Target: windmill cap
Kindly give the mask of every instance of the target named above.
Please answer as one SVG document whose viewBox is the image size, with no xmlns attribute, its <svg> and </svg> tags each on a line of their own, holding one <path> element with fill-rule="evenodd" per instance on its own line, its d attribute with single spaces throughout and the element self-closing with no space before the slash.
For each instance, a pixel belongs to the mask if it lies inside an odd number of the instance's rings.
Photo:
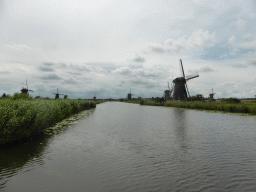
<svg viewBox="0 0 256 192">
<path fill-rule="evenodd" d="M 184 77 L 179 77 L 173 80 L 174 83 L 179 83 L 180 82 L 185 83 L 186 81 Z"/>
</svg>

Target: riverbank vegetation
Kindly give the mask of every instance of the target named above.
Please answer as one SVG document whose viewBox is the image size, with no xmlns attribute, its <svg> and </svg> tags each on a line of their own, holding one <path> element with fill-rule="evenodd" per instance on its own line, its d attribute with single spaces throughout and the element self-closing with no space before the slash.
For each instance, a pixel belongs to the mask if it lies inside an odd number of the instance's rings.
<svg viewBox="0 0 256 192">
<path fill-rule="evenodd" d="M 97 107 L 95 105 L 101 102 L 97 101 L 78 100 L 64 99 L 51 100 L 47 99 L 34 99 L 24 94 L 20 94 L 16 93 L 14 96 L 0 99 L 0 145 L 17 141 L 22 139 L 27 138 L 43 133 L 48 128 L 54 125 L 62 120 L 67 118 L 84 110 Z"/>
<path fill-rule="evenodd" d="M 224 99 L 220 101 L 213 102 L 202 100 L 204 101 L 169 101 L 162 103 L 158 103 L 153 99 L 145 99 L 139 98 L 141 99 L 135 99 L 130 101 L 126 100 L 125 101 L 125 102 L 132 103 L 137 103 L 143 105 L 161 106 L 172 107 L 181 108 L 196 109 L 203 110 L 218 111 L 232 113 L 241 113 L 251 115 L 256 115 L 256 100 L 248 100 L 244 101 L 239 99 L 233 98 Z"/>
</svg>

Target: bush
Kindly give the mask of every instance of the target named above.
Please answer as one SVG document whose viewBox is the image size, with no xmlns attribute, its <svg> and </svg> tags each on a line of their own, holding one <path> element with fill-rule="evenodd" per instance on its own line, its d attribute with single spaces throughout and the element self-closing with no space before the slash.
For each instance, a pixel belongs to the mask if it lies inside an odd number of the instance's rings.
<svg viewBox="0 0 256 192">
<path fill-rule="evenodd" d="M 11 98 L 12 100 L 16 100 L 23 99 L 31 100 L 34 99 L 27 94 L 21 93 L 14 93 L 14 94 Z"/>
<path fill-rule="evenodd" d="M 241 100 L 236 98 L 226 98 L 228 99 L 224 99 L 220 102 L 233 104 L 241 103 Z"/>
<path fill-rule="evenodd" d="M 97 107 L 95 102 L 80 100 L 35 100 L 21 94 L 16 94 L 10 99 L 0 100 L 0 115 L 1 119 L 0 124 L 0 144 L 3 144 L 19 140 L 23 138 L 27 138 L 35 134 L 41 133 L 47 128 L 52 126 L 58 122 L 64 119 L 69 117 L 74 114 L 78 113 L 83 110 Z"/>
</svg>

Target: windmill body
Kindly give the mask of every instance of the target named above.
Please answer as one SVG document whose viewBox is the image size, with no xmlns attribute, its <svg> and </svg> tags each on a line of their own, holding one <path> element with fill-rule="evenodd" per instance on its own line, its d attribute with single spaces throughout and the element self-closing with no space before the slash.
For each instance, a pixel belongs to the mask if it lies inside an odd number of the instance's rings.
<svg viewBox="0 0 256 192">
<path fill-rule="evenodd" d="M 64 99 L 67 99 L 68 97 L 67 92 L 66 90 L 66 95 L 64 95 Z"/>
<path fill-rule="evenodd" d="M 63 94 L 59 94 L 58 89 L 57 87 L 57 93 L 53 93 L 51 94 L 55 94 L 55 100 L 59 98 L 59 95 L 65 95 Z"/>
<path fill-rule="evenodd" d="M 21 93 L 24 94 L 28 94 L 29 96 L 29 91 L 33 92 L 33 90 L 29 90 L 28 88 L 27 81 L 26 79 L 26 88 L 23 87 L 21 90 Z"/>
<path fill-rule="evenodd" d="M 209 100 L 211 101 L 215 101 L 214 97 L 215 93 L 214 93 L 212 88 L 212 93 L 209 94 Z"/>
<path fill-rule="evenodd" d="M 168 87 L 169 89 L 164 91 L 164 97 L 165 101 L 172 99 L 171 98 L 171 96 L 172 90 L 170 89 L 169 82 L 166 83 L 168 83 Z"/>
<path fill-rule="evenodd" d="M 133 99 L 132 98 L 132 95 L 135 95 L 131 93 L 131 89 L 130 88 L 130 93 L 128 93 L 127 98 L 129 100 Z"/>
<path fill-rule="evenodd" d="M 191 76 L 188 78 L 185 77 L 184 69 L 183 68 L 182 61 L 180 58 L 180 65 L 182 72 L 182 77 L 178 77 L 173 80 L 173 87 L 170 91 L 172 92 L 170 94 L 174 93 L 173 94 L 172 98 L 175 100 L 187 100 L 189 96 L 190 97 L 187 85 L 187 81 L 194 78 L 199 77 L 199 75 Z"/>
</svg>

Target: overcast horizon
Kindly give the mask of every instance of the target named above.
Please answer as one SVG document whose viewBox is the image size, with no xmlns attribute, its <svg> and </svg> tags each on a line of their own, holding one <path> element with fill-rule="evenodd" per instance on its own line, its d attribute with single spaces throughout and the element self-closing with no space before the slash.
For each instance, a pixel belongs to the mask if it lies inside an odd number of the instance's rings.
<svg viewBox="0 0 256 192">
<path fill-rule="evenodd" d="M 0 73 L 1 77 L 0 96 L 4 93 L 13 95 L 24 87 L 27 79 L 29 89 L 34 90 L 29 95 L 54 98 L 58 87 L 60 93 L 67 94 L 69 98 L 74 99 L 80 98 L 85 99 L 96 97 L 100 99 L 114 98 L 112 99 L 126 98 L 131 88 L 135 98 L 163 97 L 163 91 L 169 88 L 167 82 L 171 83 L 174 78 L 180 77 L 179 60 L 182 59 L 186 77 L 197 72 L 200 76 L 187 82 L 190 95 L 202 94 L 206 98 L 214 88 L 215 98 L 235 97 L 240 98 L 254 98 L 256 94 L 256 23 L 256 1 L 252 0 L 243 1 L 239 0 L 228 1 L 192 0 L 153 1 L 149 0 L 96 0 L 89 2 L 81 0 L 18 0 L 0 0 Z"/>
</svg>

